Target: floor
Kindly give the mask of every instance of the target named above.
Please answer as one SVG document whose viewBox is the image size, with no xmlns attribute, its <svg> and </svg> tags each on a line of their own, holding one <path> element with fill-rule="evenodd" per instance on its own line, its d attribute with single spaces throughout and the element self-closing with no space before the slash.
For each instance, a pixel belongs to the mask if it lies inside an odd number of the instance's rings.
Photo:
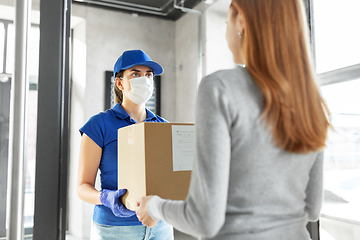
<svg viewBox="0 0 360 240">
<path fill-rule="evenodd" d="M 177 231 L 175 231 L 174 236 L 174 240 L 194 240 L 197 238 L 194 238 L 181 232 Z M 86 240 L 88 239 L 83 239 L 77 238 L 68 234 L 66 237 L 66 240 Z"/>
<path fill-rule="evenodd" d="M 175 231 L 174 238 L 174 240 L 194 240 L 197 239 L 193 237 L 185 234 L 181 232 L 177 231 Z"/>
</svg>

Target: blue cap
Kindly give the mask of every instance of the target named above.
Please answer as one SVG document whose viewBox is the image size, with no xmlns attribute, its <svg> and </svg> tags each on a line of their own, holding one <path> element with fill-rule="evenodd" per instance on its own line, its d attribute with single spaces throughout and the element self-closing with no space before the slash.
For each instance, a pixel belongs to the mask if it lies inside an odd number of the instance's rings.
<svg viewBox="0 0 360 240">
<path fill-rule="evenodd" d="M 114 76 L 122 70 L 125 70 L 134 66 L 138 65 L 142 65 L 150 67 L 153 71 L 154 75 L 158 75 L 162 73 L 163 69 L 161 65 L 153 61 L 152 60 L 146 53 L 141 50 L 130 50 L 123 52 L 123 54 L 119 57 L 114 66 Z"/>
</svg>

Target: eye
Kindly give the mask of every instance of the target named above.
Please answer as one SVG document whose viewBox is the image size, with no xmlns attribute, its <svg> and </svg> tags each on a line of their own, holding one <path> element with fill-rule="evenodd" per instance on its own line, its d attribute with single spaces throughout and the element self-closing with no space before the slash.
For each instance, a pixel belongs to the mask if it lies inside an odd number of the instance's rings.
<svg viewBox="0 0 360 240">
<path fill-rule="evenodd" d="M 146 77 L 151 78 L 153 77 L 153 74 L 152 73 L 148 73 L 147 72 Z"/>
<path fill-rule="evenodd" d="M 134 77 L 138 77 L 139 75 L 139 74 L 135 72 L 131 75 Z"/>
</svg>

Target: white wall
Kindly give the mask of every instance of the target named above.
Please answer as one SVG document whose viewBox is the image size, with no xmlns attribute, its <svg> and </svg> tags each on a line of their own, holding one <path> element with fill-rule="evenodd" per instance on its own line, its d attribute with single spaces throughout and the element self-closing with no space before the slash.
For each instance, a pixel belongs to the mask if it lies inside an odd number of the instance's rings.
<svg viewBox="0 0 360 240">
<path fill-rule="evenodd" d="M 176 75 L 175 114 L 177 122 L 194 122 L 195 120 L 194 116 L 195 110 L 195 102 L 197 89 L 198 73 L 198 15 L 194 14 L 187 14 L 176 21 L 176 36 L 175 40 L 176 54 Z"/>
<path fill-rule="evenodd" d="M 197 74 L 198 69 L 199 51 L 199 19 L 197 14 L 187 14 L 176 21 L 176 33 L 175 37 L 176 55 L 176 112 L 176 121 L 181 122 L 195 122 L 195 105 L 196 101 L 197 87 L 200 81 Z M 202 57 L 202 77 L 221 69 L 229 69 L 235 66 L 233 62 L 232 55 L 227 45 L 225 37 L 227 8 L 230 4 L 231 0 L 219 0 L 211 5 L 207 5 L 203 2 L 197 5 L 194 9 L 202 12 L 202 19 L 201 40 L 203 56 Z"/>
<path fill-rule="evenodd" d="M 225 36 L 226 28 L 226 22 L 227 10 L 230 4 L 231 0 L 219 0 L 212 5 L 208 8 L 205 14 L 206 30 L 206 62 L 204 67 L 206 75 L 208 75 L 216 71 L 223 69 L 228 69 L 236 67 L 233 61 L 232 54 L 228 47 Z"/>
<path fill-rule="evenodd" d="M 86 121 L 84 108 L 86 104 L 85 94 L 87 89 L 86 74 L 86 62 L 85 60 L 87 55 L 86 38 L 86 23 L 84 19 L 77 19 L 77 23 L 73 28 L 73 33 L 72 74 L 71 103 L 70 147 L 69 178 L 69 203 L 68 210 L 69 232 L 73 235 L 82 238 L 90 238 L 90 231 L 91 217 L 93 209 L 93 205 L 87 203 L 78 198 L 76 191 L 77 174 L 79 154 L 80 144 L 80 138 L 79 129 L 84 123 Z"/>
</svg>

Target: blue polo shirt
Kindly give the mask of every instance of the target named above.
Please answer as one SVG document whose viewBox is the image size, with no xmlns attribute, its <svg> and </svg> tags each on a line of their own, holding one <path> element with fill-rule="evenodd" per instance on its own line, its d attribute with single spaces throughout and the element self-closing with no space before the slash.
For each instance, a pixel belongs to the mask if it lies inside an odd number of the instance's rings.
<svg viewBox="0 0 360 240">
<path fill-rule="evenodd" d="M 104 189 L 117 190 L 118 182 L 117 171 L 118 173 L 117 150 L 117 132 L 119 128 L 125 127 L 137 123 L 130 116 L 121 106 L 120 104 L 116 104 L 113 108 L 92 116 L 79 131 L 81 135 L 84 133 L 95 142 L 98 146 L 102 148 L 102 155 L 99 168 L 100 170 L 100 174 L 101 188 Z M 137 219 L 136 215 L 128 218 L 123 218 L 117 217 L 112 213 L 111 209 L 102 205 L 95 205 L 94 209 L 93 220 L 94 222 L 105 225 L 120 226 L 124 226 L 141 225 L 141 222 Z M 151 112 L 150 110 L 146 109 L 147 117 L 144 122 L 167 122 L 166 120 Z"/>
</svg>

